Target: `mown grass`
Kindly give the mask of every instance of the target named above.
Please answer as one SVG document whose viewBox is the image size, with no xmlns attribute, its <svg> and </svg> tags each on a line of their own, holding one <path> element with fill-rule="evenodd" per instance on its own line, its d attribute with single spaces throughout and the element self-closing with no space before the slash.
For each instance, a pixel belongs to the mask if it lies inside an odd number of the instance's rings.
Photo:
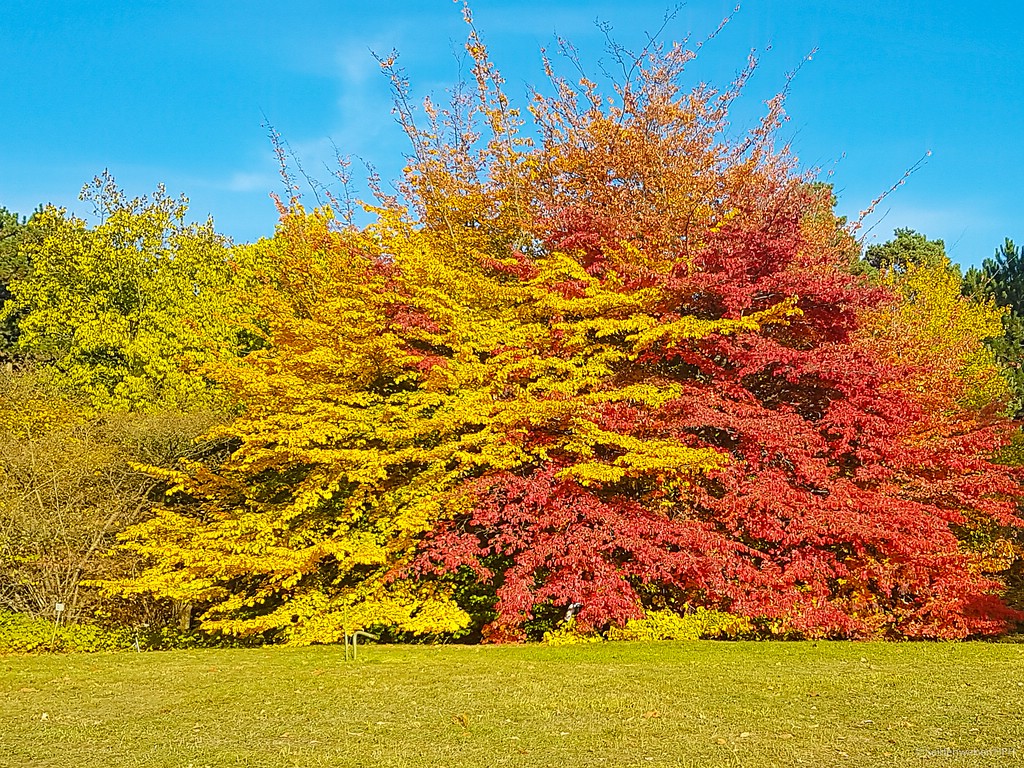
<svg viewBox="0 0 1024 768">
<path fill-rule="evenodd" d="M 135 766 L 275 766 L 794 766 L 1010 765 L 1024 763 L 1024 644 L 688 643 L 494 647 L 371 646 L 361 650 L 359 662 L 345 662 L 340 647 L 327 647 L 0 658 L 0 765 L 44 767 Z"/>
</svg>

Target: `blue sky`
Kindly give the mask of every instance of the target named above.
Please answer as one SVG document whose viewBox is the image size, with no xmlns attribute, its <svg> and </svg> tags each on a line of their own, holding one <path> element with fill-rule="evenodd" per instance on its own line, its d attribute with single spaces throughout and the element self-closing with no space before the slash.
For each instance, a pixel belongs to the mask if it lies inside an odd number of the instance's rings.
<svg viewBox="0 0 1024 768">
<path fill-rule="evenodd" d="M 190 197 L 195 218 L 212 215 L 219 230 L 242 242 L 272 233 L 276 214 L 268 193 L 279 189 L 275 160 L 262 123 L 265 114 L 315 176 L 326 178 L 332 140 L 341 150 L 372 161 L 388 179 L 399 174 L 405 143 L 390 113 L 388 90 L 369 51 L 399 50 L 416 94 L 442 96 L 460 75 L 455 54 L 465 36 L 459 6 L 447 0 L 351 2 L 240 2 L 60 0 L 4 0 L 0 37 L 3 108 L 0 121 L 0 205 L 26 213 L 45 201 L 89 213 L 76 196 L 83 183 L 107 167 L 130 195 L 148 193 L 159 182 Z M 1024 13 L 1010 0 L 983 3 L 746 0 L 734 20 L 693 65 L 692 78 L 725 85 L 753 47 L 761 51 L 761 66 L 736 117 L 738 128 L 784 83 L 785 74 L 816 48 L 794 82 L 784 133 L 805 166 L 832 171 L 843 213 L 854 216 L 929 150 L 933 153 L 921 170 L 878 208 L 868 242 L 886 239 L 894 227 L 908 226 L 945 240 L 952 258 L 975 265 L 1008 236 L 1024 241 L 1024 48 L 1020 37 Z M 604 2 L 475 0 L 475 19 L 515 99 L 542 81 L 539 50 L 558 34 L 573 39 L 587 63 L 606 57 L 596 19 L 611 23 L 617 41 L 633 46 L 661 24 L 667 2 Z M 732 8 L 734 2 L 691 0 L 664 32 L 666 39 L 706 35 Z"/>
</svg>

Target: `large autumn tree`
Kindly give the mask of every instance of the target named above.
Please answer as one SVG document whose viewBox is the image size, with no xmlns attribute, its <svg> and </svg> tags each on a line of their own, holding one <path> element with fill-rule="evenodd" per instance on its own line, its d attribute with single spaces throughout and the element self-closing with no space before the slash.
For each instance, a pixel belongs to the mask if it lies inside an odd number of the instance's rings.
<svg viewBox="0 0 1024 768">
<path fill-rule="evenodd" d="M 858 247 L 832 210 L 832 191 L 810 182 L 777 137 L 784 116 L 781 98 L 769 101 L 765 118 L 738 141 L 727 131 L 729 110 L 753 69 L 753 63 L 726 90 L 681 87 L 692 51 L 680 46 L 622 56 L 626 78 L 607 93 L 587 79 L 571 83 L 550 72 L 553 90 L 530 103 L 537 140 L 528 139 L 477 34 L 470 30 L 476 99 L 460 96 L 449 110 L 425 103 L 425 121 L 416 122 L 404 78 L 391 58 L 382 62 L 396 89 L 398 114 L 413 146 L 400 191 L 365 207 L 376 221 L 365 229 L 336 225 L 330 212 L 285 205 L 270 260 L 280 265 L 257 302 L 263 346 L 246 357 L 209 366 L 246 412 L 219 433 L 239 446 L 226 463 L 164 474 L 174 492 L 159 516 L 130 532 L 127 544 L 153 563 L 145 575 L 115 588 L 168 595 L 205 606 L 204 625 L 239 634 L 265 633 L 295 642 L 334 641 L 345 630 L 378 623 L 414 632 L 450 632 L 471 622 L 457 587 L 469 578 L 497 600 L 485 634 L 494 640 L 519 638 L 537 613 L 579 602 L 581 628 L 621 624 L 648 608 L 715 607 L 748 617 L 766 632 L 815 636 L 957 637 L 1003 631 L 1016 616 L 999 601 L 999 585 L 956 537 L 967 516 L 1015 526 L 1016 485 L 1008 470 L 986 458 L 1005 442 L 1007 429 L 989 402 L 964 434 L 946 427 L 940 405 L 907 391 L 909 375 L 926 375 L 936 358 L 905 360 L 892 353 L 872 318 L 901 304 L 900 293 L 853 274 Z"/>
</svg>

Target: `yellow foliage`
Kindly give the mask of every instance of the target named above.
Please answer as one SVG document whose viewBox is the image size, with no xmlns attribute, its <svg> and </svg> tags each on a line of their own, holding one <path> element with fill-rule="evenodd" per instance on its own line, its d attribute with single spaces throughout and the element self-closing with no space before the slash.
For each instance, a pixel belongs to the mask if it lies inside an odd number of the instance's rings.
<svg viewBox="0 0 1024 768">
<path fill-rule="evenodd" d="M 612 627 L 608 633 L 608 640 L 652 641 L 667 640 L 689 640 L 723 638 L 734 638 L 751 632 L 753 627 L 749 620 L 744 617 L 698 607 L 685 614 L 679 614 L 669 610 L 647 611 L 643 619 L 630 619 L 624 627 Z"/>
<path fill-rule="evenodd" d="M 985 340 L 1002 334 L 1001 318 L 1005 311 L 990 301 L 983 303 L 962 296 L 960 272 L 947 261 L 933 264 L 909 264 L 904 272 L 889 271 L 882 275 L 883 284 L 898 296 L 899 300 L 868 315 L 865 324 L 866 331 L 887 357 L 904 365 L 907 374 L 900 386 L 913 395 L 928 411 L 949 415 L 956 411 L 975 411 L 1008 401 L 1009 390 L 992 353 L 984 344 Z"/>
</svg>

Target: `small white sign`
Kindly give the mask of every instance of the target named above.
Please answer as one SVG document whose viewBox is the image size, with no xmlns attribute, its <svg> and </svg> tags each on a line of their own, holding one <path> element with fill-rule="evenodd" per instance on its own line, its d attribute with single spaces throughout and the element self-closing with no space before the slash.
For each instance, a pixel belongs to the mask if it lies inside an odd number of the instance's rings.
<svg viewBox="0 0 1024 768">
<path fill-rule="evenodd" d="M 55 610 L 58 614 L 64 611 L 65 607 L 64 603 L 59 602 L 55 604 Z"/>
</svg>

